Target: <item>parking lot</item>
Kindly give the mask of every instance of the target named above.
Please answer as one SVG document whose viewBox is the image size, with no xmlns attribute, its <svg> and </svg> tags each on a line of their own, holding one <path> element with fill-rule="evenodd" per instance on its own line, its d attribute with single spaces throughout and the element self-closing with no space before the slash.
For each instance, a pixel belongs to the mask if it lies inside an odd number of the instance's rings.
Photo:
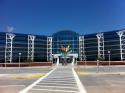
<svg viewBox="0 0 125 93">
<path fill-rule="evenodd" d="M 27 67 L 17 68 L 19 67 L 15 68 L 17 67 L 13 68 L 12 67 L 10 68 L 0 68 L 0 93 L 17 93 L 26 87 L 34 82 L 39 78 L 43 76 L 53 68 L 47 67 Z"/>
<path fill-rule="evenodd" d="M 90 66 L 84 67 L 86 66 L 82 66 L 80 67 L 76 69 L 78 70 L 76 70 L 82 83 L 84 86 L 87 92 L 88 93 L 124 93 L 125 83 L 125 66 L 111 66 L 110 68 L 107 66 L 100 66 L 99 68 L 95 66 Z"/>
<path fill-rule="evenodd" d="M 75 70 L 77 73 L 83 86 L 87 92 L 88 93 L 124 93 L 125 81 L 125 66 L 111 66 L 110 68 L 107 66 L 98 66 L 100 67 L 94 66 L 82 66 L 78 67 L 75 67 Z M 0 93 L 18 93 L 26 88 L 30 85 L 37 81 L 40 78 L 50 71 L 54 68 L 50 67 L 22 67 L 20 68 L 16 67 L 12 67 L 2 68 L 4 67 L 0 68 Z M 64 80 L 68 79 L 69 78 L 64 79 L 60 77 L 65 77 L 65 74 L 61 74 L 61 73 L 65 67 L 63 67 L 62 71 L 61 71 L 59 76 L 55 74 L 54 73 L 54 77 L 52 81 L 48 80 L 49 81 L 44 81 L 48 79 L 46 79 L 40 82 L 40 84 L 44 84 L 44 82 L 51 84 L 54 82 L 54 84 L 62 84 L 62 81 L 63 79 L 63 84 L 63 85 L 69 83 L 67 82 L 71 83 L 72 84 L 73 82 L 68 81 L 65 82 Z M 59 86 L 60 89 L 56 89 L 57 87 L 55 87 L 48 85 L 47 86 L 38 84 L 38 85 L 35 86 L 42 86 L 44 87 L 37 89 L 37 92 L 39 89 L 39 93 L 42 91 L 49 93 L 54 90 L 59 93 L 63 93 L 67 92 L 65 89 L 64 92 L 62 89 L 63 89 L 64 85 L 61 89 Z M 61 81 L 58 81 L 57 83 L 56 76 L 59 80 L 61 79 Z M 68 91 L 69 92 L 75 92 L 75 90 L 71 91 L 68 90 Z M 69 88 L 73 89 L 69 86 L 66 87 L 69 89 Z M 35 87 L 32 89 L 37 88 Z M 67 75 L 69 76 L 68 73 Z M 51 88 L 53 89 L 50 89 Z"/>
</svg>

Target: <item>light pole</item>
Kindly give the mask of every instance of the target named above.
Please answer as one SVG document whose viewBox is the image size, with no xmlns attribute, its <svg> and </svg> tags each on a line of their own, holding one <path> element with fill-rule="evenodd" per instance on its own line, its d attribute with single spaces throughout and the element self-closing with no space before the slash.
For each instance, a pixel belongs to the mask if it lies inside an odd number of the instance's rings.
<svg viewBox="0 0 125 93">
<path fill-rule="evenodd" d="M 53 65 L 53 61 L 54 55 L 52 53 L 52 67 Z"/>
<path fill-rule="evenodd" d="M 99 60 L 97 58 L 97 74 L 99 71 Z"/>
<path fill-rule="evenodd" d="M 109 67 L 109 72 L 110 70 L 110 64 L 111 66 L 110 57 L 110 51 L 108 51 L 108 55 L 109 65 L 108 63 Z"/>
<path fill-rule="evenodd" d="M 7 67 L 6 64 L 7 66 L 6 60 L 4 66 L 5 64 L 5 69 Z"/>
<path fill-rule="evenodd" d="M 84 63 L 85 70 L 86 68 L 87 63 L 86 60 L 86 55 L 84 59 L 85 65 Z"/>
<path fill-rule="evenodd" d="M 20 67 L 20 63 L 21 53 L 19 53 L 19 69 Z"/>
</svg>

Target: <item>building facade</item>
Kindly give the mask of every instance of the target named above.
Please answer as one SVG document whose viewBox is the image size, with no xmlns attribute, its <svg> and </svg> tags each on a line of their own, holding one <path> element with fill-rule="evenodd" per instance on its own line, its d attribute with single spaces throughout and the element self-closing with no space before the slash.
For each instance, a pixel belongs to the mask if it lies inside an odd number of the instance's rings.
<svg viewBox="0 0 125 93">
<path fill-rule="evenodd" d="M 14 62 L 18 62 L 19 58 L 19 53 L 21 53 L 21 62 L 36 61 L 34 62 L 45 61 L 46 63 L 47 59 L 47 51 L 46 53 L 47 49 L 47 36 L 37 35 L 29 35 L 25 34 L 11 33 L 7 33 L 1 32 L 0 35 L 0 62 L 5 62 L 9 63 Z"/>
<path fill-rule="evenodd" d="M 33 35 L 23 34 L 4 32 L 0 32 L 0 62 L 2 63 L 6 62 L 9 63 L 14 62 L 18 62 L 19 58 L 20 55 L 21 59 L 21 62 L 26 62 L 30 61 L 39 62 L 45 62 L 55 60 L 55 56 L 62 53 L 61 47 L 67 48 L 66 47 L 70 48 L 69 57 L 68 57 L 70 61 L 72 60 L 73 56 L 74 55 L 78 55 L 78 57 L 76 57 L 76 60 L 80 60 L 82 61 L 86 60 L 90 61 L 94 61 L 98 59 L 104 60 L 108 60 L 108 56 L 110 55 L 112 61 L 116 61 L 123 60 L 125 59 L 125 31 L 124 29 L 122 30 L 118 30 L 106 32 L 90 34 L 86 35 L 82 35 L 73 31 L 67 30 L 57 32 L 52 34 L 52 36 L 38 35 Z M 59 60 L 61 60 L 61 56 L 59 56 Z M 22 53 L 21 54 L 21 55 L 18 54 Z"/>
</svg>

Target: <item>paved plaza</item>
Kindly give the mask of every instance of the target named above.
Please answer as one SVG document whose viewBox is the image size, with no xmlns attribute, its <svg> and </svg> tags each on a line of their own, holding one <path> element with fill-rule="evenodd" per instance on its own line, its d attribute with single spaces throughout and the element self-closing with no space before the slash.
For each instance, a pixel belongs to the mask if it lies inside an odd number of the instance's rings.
<svg viewBox="0 0 125 93">
<path fill-rule="evenodd" d="M 0 68 L 0 93 L 124 93 L 125 81 L 125 66 L 110 66 L 110 68 L 107 66 L 99 66 L 99 68 L 96 66 L 75 66 L 75 67 L 70 65 L 66 66 L 64 66 L 58 65 L 60 66 L 46 67 L 20 67 L 22 68 L 14 67 Z"/>
<path fill-rule="evenodd" d="M 74 69 L 71 65 L 67 65 L 69 66 L 58 66 L 56 67 L 52 70 L 44 77 L 42 77 L 32 84 L 24 89 L 25 90 L 23 90 L 19 93 L 86 93 Z"/>
<path fill-rule="evenodd" d="M 124 91 L 125 85 L 125 66 L 110 66 L 112 67 L 104 66 L 100 66 L 99 68 L 96 66 L 82 66 L 76 69 L 76 70 L 82 83 L 82 85 L 83 83 L 85 88 L 87 92 L 88 93 L 125 93 Z"/>
<path fill-rule="evenodd" d="M 20 91 L 37 80 L 39 78 L 42 76 L 43 76 L 51 70 L 53 68 L 47 67 L 22 67 L 20 68 L 16 67 L 12 67 L 2 68 L 1 66 L 0 71 L 0 93 L 19 93 L 19 91 Z"/>
</svg>

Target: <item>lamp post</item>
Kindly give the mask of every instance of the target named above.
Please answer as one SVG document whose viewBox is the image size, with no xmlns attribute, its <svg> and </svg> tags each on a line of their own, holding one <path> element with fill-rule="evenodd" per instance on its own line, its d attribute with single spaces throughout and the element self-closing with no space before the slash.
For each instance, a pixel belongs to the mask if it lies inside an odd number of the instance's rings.
<svg viewBox="0 0 125 93">
<path fill-rule="evenodd" d="M 86 63 L 86 57 L 85 55 L 84 61 L 84 63 L 85 61 L 84 66 L 86 70 L 87 61 Z"/>
<path fill-rule="evenodd" d="M 97 74 L 99 71 L 99 60 L 97 58 Z"/>
<path fill-rule="evenodd" d="M 110 64 L 111 66 L 110 57 L 110 51 L 108 51 L 108 57 L 109 65 L 108 63 L 109 67 L 109 72 L 110 70 Z"/>
<path fill-rule="evenodd" d="M 53 65 L 53 61 L 54 55 L 52 53 L 52 67 Z"/>
<path fill-rule="evenodd" d="M 20 67 L 20 63 L 21 53 L 19 53 L 19 69 Z"/>
<path fill-rule="evenodd" d="M 5 64 L 5 69 L 7 67 L 6 64 L 7 66 L 6 60 L 4 66 Z"/>
</svg>

